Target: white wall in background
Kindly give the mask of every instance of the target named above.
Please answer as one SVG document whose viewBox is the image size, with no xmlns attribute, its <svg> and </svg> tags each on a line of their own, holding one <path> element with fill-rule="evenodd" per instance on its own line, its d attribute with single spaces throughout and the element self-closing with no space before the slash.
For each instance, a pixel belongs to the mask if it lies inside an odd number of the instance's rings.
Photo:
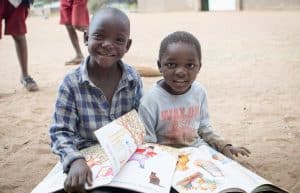
<svg viewBox="0 0 300 193">
<path fill-rule="evenodd" d="M 212 11 L 227 11 L 236 10 L 236 0 L 209 0 L 209 10 Z"/>
</svg>

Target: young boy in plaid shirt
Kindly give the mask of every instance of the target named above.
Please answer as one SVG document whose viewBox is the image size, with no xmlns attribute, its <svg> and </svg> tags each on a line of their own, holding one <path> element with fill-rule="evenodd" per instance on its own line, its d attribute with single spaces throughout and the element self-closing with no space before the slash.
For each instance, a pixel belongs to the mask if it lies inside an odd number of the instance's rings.
<svg viewBox="0 0 300 193">
<path fill-rule="evenodd" d="M 142 83 L 140 77 L 134 69 L 121 61 L 122 58 L 129 49 L 131 44 L 130 33 L 130 25 L 128 17 L 118 9 L 110 8 L 105 8 L 96 13 L 93 17 L 87 33 L 85 33 L 85 43 L 88 47 L 89 55 L 81 64 L 80 66 L 65 77 L 59 89 L 53 117 L 53 122 L 50 131 L 52 151 L 60 156 L 64 171 L 68 174 L 65 183 L 65 192 L 85 192 L 84 187 L 84 183 L 92 184 L 92 175 L 91 171 L 86 163 L 84 156 L 79 152 L 80 149 L 85 148 L 98 143 L 94 131 L 133 109 L 138 109 L 140 99 L 142 95 Z M 96 189 L 91 192 L 97 192 Z"/>
</svg>

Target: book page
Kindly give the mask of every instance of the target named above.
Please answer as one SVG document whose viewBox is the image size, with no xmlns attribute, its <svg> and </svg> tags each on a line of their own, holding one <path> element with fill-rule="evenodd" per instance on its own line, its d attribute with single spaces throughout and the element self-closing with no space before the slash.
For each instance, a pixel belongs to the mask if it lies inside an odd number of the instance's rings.
<svg viewBox="0 0 300 193">
<path fill-rule="evenodd" d="M 107 156 L 104 151 L 100 146 L 101 145 L 96 145 L 85 149 L 81 150 L 81 152 L 85 157 L 87 164 L 90 168 L 92 172 L 93 176 L 93 182 L 92 186 L 88 186 L 86 183 L 85 187 L 86 189 L 90 189 L 107 184 L 111 181 L 114 175 L 112 168 L 112 166 L 109 161 Z"/>
<path fill-rule="evenodd" d="M 101 143 L 101 147 L 97 145 L 84 149 L 80 151 L 84 156 L 93 174 L 93 184 L 90 188 L 86 183 L 85 189 L 89 189 L 104 185 L 110 182 L 114 176 L 118 173 L 121 168 L 135 151 L 138 145 L 142 144 L 144 139 L 145 131 L 143 124 L 140 120 L 136 111 L 132 110 L 119 118 L 99 129 L 95 132 L 96 136 Z M 63 189 L 66 176 L 63 172 L 62 163 L 58 163 L 42 181 L 37 186 L 31 193 L 52 192 Z"/>
<path fill-rule="evenodd" d="M 137 148 L 138 145 L 142 144 L 144 138 L 145 130 L 143 125 L 138 116 L 137 111 L 133 110 L 101 128 L 95 131 L 95 135 L 103 148 L 108 157 L 110 162 L 112 165 L 113 173 L 116 174 L 120 171 L 120 169 L 127 161 Z"/>
<path fill-rule="evenodd" d="M 145 131 L 144 125 L 140 120 L 136 111 L 133 110 L 96 131 L 95 134 L 102 147 L 106 153 L 112 165 L 113 173 L 116 175 L 108 186 L 130 189 L 142 192 L 164 192 L 168 193 L 171 187 L 171 183 L 177 159 L 177 155 L 170 153 L 172 148 L 165 148 L 166 151 L 158 145 L 151 144 L 142 144 L 144 139 Z"/>
<path fill-rule="evenodd" d="M 172 154 L 162 148 L 158 145 L 152 144 L 145 144 L 138 147 L 134 154 L 130 157 L 126 164 L 121 168 L 121 170 L 108 186 L 111 186 L 129 189 L 141 192 L 154 193 L 169 193 L 171 186 L 172 178 L 175 170 L 177 158 L 177 154 Z"/>
<path fill-rule="evenodd" d="M 207 145 L 203 145 L 198 148 L 182 148 L 180 151 L 179 157 L 176 169 L 173 180 L 173 186 L 176 190 L 180 192 L 195 193 L 200 191 L 205 193 L 224 192 L 225 188 L 227 190 L 240 190 L 240 192 L 250 192 L 258 186 L 269 182 L 232 160 L 208 146 Z"/>
<path fill-rule="evenodd" d="M 93 175 L 93 184 L 91 187 L 86 184 L 85 187 L 87 189 L 91 189 L 95 187 L 110 183 L 113 177 L 112 167 L 108 160 L 108 159 L 100 145 L 96 145 L 79 151 L 84 155 L 88 165 L 92 171 Z M 64 182 L 67 176 L 63 171 L 62 163 L 58 162 L 43 180 L 33 189 L 31 193 L 49 193 L 64 189 Z"/>
<path fill-rule="evenodd" d="M 54 192 L 58 190 L 63 189 L 64 185 L 64 182 L 66 178 L 66 174 L 63 173 L 63 169 L 61 164 L 59 161 L 52 169 L 44 179 L 33 189 L 31 193 L 41 193 L 41 192 L 45 193 L 49 193 Z"/>
</svg>

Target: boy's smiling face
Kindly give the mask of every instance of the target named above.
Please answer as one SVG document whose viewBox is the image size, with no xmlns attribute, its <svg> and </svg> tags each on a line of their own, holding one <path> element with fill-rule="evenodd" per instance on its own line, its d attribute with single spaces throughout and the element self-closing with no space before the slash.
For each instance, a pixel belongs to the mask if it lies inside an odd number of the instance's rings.
<svg viewBox="0 0 300 193">
<path fill-rule="evenodd" d="M 191 45 L 181 42 L 173 43 L 168 46 L 160 61 L 158 61 L 158 64 L 160 71 L 163 75 L 164 79 L 161 85 L 165 90 L 172 94 L 177 95 L 183 94 L 188 91 L 191 85 L 194 81 L 199 71 L 201 66 L 197 52 L 195 48 Z"/>
<path fill-rule="evenodd" d="M 108 68 L 110 67 L 123 57 L 125 53 L 129 50 L 131 44 L 131 40 L 129 38 L 130 31 L 129 22 L 128 22 L 119 16 L 114 15 L 112 12 L 106 12 L 95 16 L 90 25 L 88 32 L 85 37 L 86 42 L 90 56 L 90 62 L 92 65 L 96 65 L 103 68 Z"/>
</svg>

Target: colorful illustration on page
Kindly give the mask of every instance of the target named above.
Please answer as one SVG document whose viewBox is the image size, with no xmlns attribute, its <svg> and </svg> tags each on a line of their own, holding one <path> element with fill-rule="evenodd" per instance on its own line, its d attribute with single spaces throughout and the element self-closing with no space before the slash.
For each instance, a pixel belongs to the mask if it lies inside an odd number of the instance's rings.
<svg viewBox="0 0 300 193">
<path fill-rule="evenodd" d="M 156 173 L 152 171 L 149 176 L 149 183 L 162 187 L 164 187 L 160 185 L 160 180 Z"/>
<path fill-rule="evenodd" d="M 85 149 L 80 150 L 81 153 L 85 156 L 86 160 L 94 159 L 93 160 L 95 161 L 93 162 L 98 162 L 102 163 L 108 161 L 108 158 L 104 151 L 100 146 L 99 144 L 92 146 Z"/>
<path fill-rule="evenodd" d="M 95 145 L 88 148 L 81 150 L 81 153 L 85 156 L 86 162 L 89 167 L 95 174 L 96 179 L 100 178 L 104 178 L 108 177 L 113 176 L 113 174 L 112 167 L 106 163 L 108 163 L 108 158 L 104 151 L 100 146 L 101 145 Z"/>
<path fill-rule="evenodd" d="M 145 164 L 148 159 L 156 156 L 157 154 L 154 150 L 154 146 L 146 146 L 148 147 L 137 148 L 134 154 L 130 157 L 128 161 L 137 161 L 139 163 L 139 167 L 143 169 L 145 168 Z"/>
<path fill-rule="evenodd" d="M 136 111 L 130 111 L 130 112 L 125 115 L 127 116 L 121 116 L 118 120 L 122 127 L 126 128 L 130 133 L 134 139 L 136 144 L 139 145 L 140 145 L 143 143 L 145 134 L 145 129 L 143 124 L 140 120 Z"/>
<path fill-rule="evenodd" d="M 111 166 L 102 166 L 98 171 L 96 175 L 96 179 L 100 178 L 104 178 L 108 177 L 113 176 L 113 171 Z"/>
<path fill-rule="evenodd" d="M 176 185 L 181 187 L 182 188 L 186 191 L 193 190 L 208 190 L 213 191 L 217 188 L 217 184 L 215 180 L 205 178 L 200 172 L 196 172 L 186 177 L 176 183 Z"/>
<path fill-rule="evenodd" d="M 184 171 L 188 169 L 189 155 L 191 154 L 187 153 L 186 154 L 184 153 L 179 155 L 178 156 L 178 160 L 176 165 L 176 169 L 182 171 Z"/>
<path fill-rule="evenodd" d="M 111 165 L 106 165 L 102 162 L 101 161 L 97 156 L 93 155 L 88 155 L 87 157 L 86 155 L 86 159 L 87 165 L 94 171 L 92 172 L 96 172 L 96 179 L 101 178 L 105 178 L 111 176 L 113 176 L 113 171 Z"/>
<path fill-rule="evenodd" d="M 203 160 L 197 159 L 199 160 L 195 160 L 194 163 L 195 166 L 198 166 L 202 168 L 214 177 L 222 177 L 224 176 L 222 172 L 213 162 L 205 160 Z"/>
<path fill-rule="evenodd" d="M 211 155 L 212 159 L 218 161 L 223 164 L 229 163 L 231 160 L 226 157 L 222 154 L 213 149 L 212 150 L 210 147 L 209 152 Z"/>
</svg>

